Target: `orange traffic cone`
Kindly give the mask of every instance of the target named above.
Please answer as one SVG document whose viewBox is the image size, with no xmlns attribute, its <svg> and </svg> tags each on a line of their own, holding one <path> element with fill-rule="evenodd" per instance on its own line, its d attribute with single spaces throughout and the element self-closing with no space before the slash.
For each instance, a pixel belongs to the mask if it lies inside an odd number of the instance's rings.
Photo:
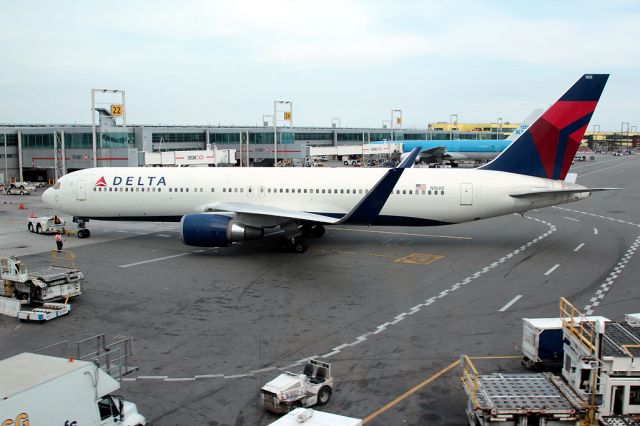
<svg viewBox="0 0 640 426">
<path fill-rule="evenodd" d="M 19 207 L 17 208 L 21 209 L 25 209 L 25 207 L 24 203 L 19 203 Z"/>
<path fill-rule="evenodd" d="M 35 218 L 36 216 L 35 212 L 34 211 L 30 211 L 29 217 L 31 218 Z"/>
</svg>

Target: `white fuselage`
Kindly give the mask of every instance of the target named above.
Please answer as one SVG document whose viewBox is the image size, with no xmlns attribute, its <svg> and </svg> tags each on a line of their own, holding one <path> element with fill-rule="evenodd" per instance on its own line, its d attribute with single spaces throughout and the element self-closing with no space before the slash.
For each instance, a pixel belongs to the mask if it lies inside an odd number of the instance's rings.
<svg viewBox="0 0 640 426">
<path fill-rule="evenodd" d="M 89 219 L 122 220 L 179 220 L 185 214 L 203 212 L 221 202 L 239 202 L 340 217 L 350 211 L 382 177 L 388 169 L 377 168 L 95 168 L 74 172 L 62 177 L 54 187 L 44 192 L 43 199 L 50 206 L 67 214 Z M 429 225 L 459 223 L 575 201 L 588 197 L 588 192 L 523 198 L 513 198 L 510 194 L 540 190 L 577 189 L 584 187 L 565 182 L 509 173 L 474 169 L 420 169 L 406 169 L 380 213 L 380 224 L 399 225 Z"/>
</svg>

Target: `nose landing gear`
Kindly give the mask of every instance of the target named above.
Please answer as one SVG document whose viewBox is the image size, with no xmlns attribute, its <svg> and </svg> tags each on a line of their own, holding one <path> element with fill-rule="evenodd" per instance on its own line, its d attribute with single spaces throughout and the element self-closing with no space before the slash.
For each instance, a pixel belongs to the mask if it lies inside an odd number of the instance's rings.
<svg viewBox="0 0 640 426">
<path fill-rule="evenodd" d="M 74 217 L 73 222 L 78 224 L 77 236 L 81 239 L 88 238 L 90 237 L 90 230 L 86 228 L 86 223 L 90 220 L 78 217 Z"/>
</svg>

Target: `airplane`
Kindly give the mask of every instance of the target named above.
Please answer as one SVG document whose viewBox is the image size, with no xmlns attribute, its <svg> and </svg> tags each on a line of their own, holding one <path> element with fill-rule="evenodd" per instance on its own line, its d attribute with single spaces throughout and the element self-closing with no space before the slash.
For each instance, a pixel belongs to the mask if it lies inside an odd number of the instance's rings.
<svg viewBox="0 0 640 426">
<path fill-rule="evenodd" d="M 422 149 L 417 161 L 431 164 L 449 160 L 451 167 L 458 167 L 457 161 L 466 160 L 471 160 L 479 162 L 493 159 L 508 146 L 534 122 L 542 115 L 543 109 L 535 109 L 507 138 L 498 140 L 474 139 L 434 140 L 405 140 L 402 142 L 403 152 L 400 157 L 403 161 L 416 146 L 421 146 Z"/>
<path fill-rule="evenodd" d="M 609 74 L 585 74 L 566 93 L 492 161 L 476 169 L 445 169 L 411 168 L 421 148 L 417 147 L 397 168 L 93 168 L 72 172 L 62 177 L 42 195 L 43 201 L 56 210 L 73 216 L 78 225 L 78 237 L 85 238 L 91 236 L 86 224 L 89 220 L 156 221 L 179 221 L 182 241 L 187 245 L 201 247 L 225 247 L 235 243 L 278 235 L 283 236 L 283 248 L 302 254 L 309 248 L 308 237 L 322 237 L 326 226 L 346 224 L 401 226 L 430 226 L 462 223 L 582 200 L 595 192 L 614 188 L 588 188 L 575 183 L 575 175 L 567 173 L 608 78 Z"/>
</svg>

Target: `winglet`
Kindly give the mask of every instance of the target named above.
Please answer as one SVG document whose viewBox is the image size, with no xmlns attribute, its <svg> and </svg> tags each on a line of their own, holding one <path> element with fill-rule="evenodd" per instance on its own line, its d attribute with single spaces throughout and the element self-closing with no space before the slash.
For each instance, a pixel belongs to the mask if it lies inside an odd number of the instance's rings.
<svg viewBox="0 0 640 426">
<path fill-rule="evenodd" d="M 398 166 L 387 171 L 385 174 L 363 198 L 358 202 L 355 207 L 335 224 L 362 224 L 369 225 L 373 223 L 380 213 L 405 169 L 411 167 L 415 162 L 415 160 L 420 152 L 421 146 L 414 148 L 411 152 Z"/>
</svg>

